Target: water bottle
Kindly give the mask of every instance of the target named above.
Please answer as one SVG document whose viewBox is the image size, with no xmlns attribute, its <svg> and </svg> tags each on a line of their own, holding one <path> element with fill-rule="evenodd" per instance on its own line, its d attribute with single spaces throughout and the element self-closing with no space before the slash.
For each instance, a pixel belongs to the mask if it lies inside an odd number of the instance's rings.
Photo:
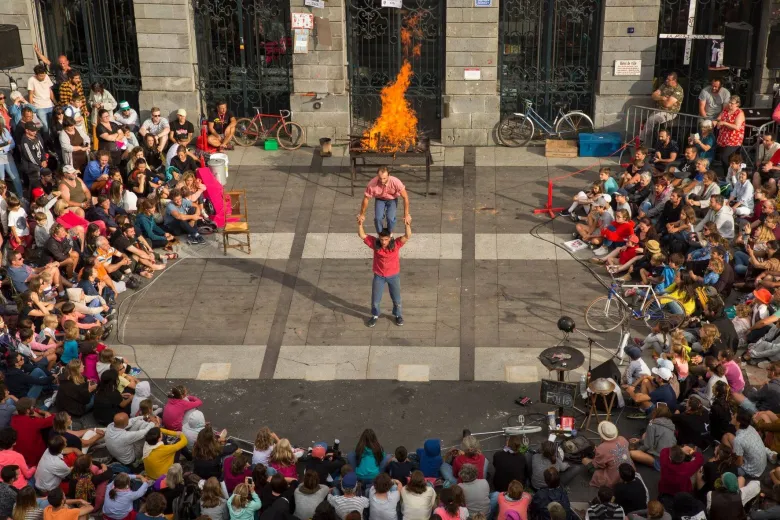
<svg viewBox="0 0 780 520">
<path fill-rule="evenodd" d="M 585 374 L 582 374 L 580 378 L 579 386 L 580 392 L 580 394 L 584 394 L 586 391 L 586 384 L 587 380 Z"/>
</svg>

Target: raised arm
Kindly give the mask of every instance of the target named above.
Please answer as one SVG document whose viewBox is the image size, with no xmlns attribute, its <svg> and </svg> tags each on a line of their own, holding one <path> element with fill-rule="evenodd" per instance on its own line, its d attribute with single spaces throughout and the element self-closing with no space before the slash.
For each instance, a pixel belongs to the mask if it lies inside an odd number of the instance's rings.
<svg viewBox="0 0 780 520">
<path fill-rule="evenodd" d="M 358 218 L 358 236 L 359 236 L 361 240 L 366 240 L 365 239 L 367 235 L 364 230 L 363 226 L 363 222 L 360 218 L 360 215 Z"/>
<path fill-rule="evenodd" d="M 405 235 L 399 238 L 398 240 L 403 244 L 404 244 L 410 239 L 412 235 L 411 226 L 411 216 L 407 216 L 406 220 L 405 221 Z"/>
</svg>

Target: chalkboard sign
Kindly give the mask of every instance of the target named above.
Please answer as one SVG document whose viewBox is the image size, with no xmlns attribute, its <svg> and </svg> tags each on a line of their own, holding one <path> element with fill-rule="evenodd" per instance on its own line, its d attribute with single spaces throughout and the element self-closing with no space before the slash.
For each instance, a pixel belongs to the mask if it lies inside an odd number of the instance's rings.
<svg viewBox="0 0 780 520">
<path fill-rule="evenodd" d="M 560 407 L 574 407 L 576 396 L 578 392 L 578 384 L 574 383 L 561 382 L 553 380 L 541 379 L 540 402 L 549 404 Z"/>
</svg>

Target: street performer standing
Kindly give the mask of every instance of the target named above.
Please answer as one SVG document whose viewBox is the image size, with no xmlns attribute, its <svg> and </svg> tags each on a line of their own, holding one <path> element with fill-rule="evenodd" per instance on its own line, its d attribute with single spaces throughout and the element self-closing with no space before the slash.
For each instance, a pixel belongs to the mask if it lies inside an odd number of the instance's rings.
<svg viewBox="0 0 780 520">
<path fill-rule="evenodd" d="M 378 169 L 377 176 L 370 181 L 366 188 L 358 217 L 358 221 L 362 223 L 365 218 L 366 209 L 371 198 L 375 198 L 375 227 L 378 235 L 386 228 L 391 234 L 395 226 L 398 197 L 404 199 L 404 223 L 409 224 L 411 220 L 408 195 L 404 185 L 397 177 L 390 176 L 387 168 L 383 166 Z M 382 223 L 386 218 L 386 226 Z"/>
<path fill-rule="evenodd" d="M 380 307 L 385 284 L 389 286 L 389 291 L 393 306 L 392 312 L 397 326 L 403 326 L 403 322 L 400 289 L 400 249 L 405 245 L 412 235 L 411 226 L 411 217 L 407 215 L 405 219 L 405 235 L 395 239 L 390 230 L 386 228 L 379 232 L 378 237 L 366 234 L 363 227 L 363 219 L 358 216 L 358 235 L 365 244 L 373 250 L 373 273 L 371 315 L 367 322 L 367 327 L 374 327 L 380 315 Z"/>
</svg>

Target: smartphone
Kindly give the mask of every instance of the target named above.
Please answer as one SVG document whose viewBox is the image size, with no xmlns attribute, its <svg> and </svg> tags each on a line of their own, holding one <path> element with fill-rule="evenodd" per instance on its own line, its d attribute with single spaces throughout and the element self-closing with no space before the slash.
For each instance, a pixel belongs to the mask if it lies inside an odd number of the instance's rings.
<svg viewBox="0 0 780 520">
<path fill-rule="evenodd" d="M 700 139 L 700 135 L 699 133 L 695 133 L 694 136 L 694 138 L 698 140 Z"/>
<path fill-rule="evenodd" d="M 253 485 L 254 483 L 253 478 L 251 477 L 247 477 L 247 482 L 249 485 Z"/>
</svg>

